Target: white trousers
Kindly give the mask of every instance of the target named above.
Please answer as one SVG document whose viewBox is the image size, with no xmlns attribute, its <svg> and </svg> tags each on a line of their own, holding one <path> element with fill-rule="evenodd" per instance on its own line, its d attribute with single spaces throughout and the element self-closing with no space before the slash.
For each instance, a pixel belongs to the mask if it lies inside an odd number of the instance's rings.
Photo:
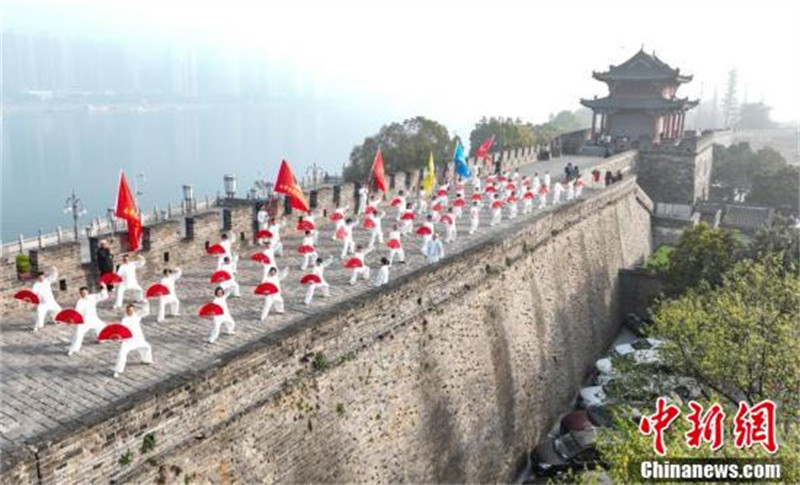
<svg viewBox="0 0 800 485">
<path fill-rule="evenodd" d="M 57 313 L 61 311 L 61 306 L 56 302 L 55 301 L 48 303 L 41 303 L 37 305 L 36 314 L 36 319 L 34 327 L 34 331 L 37 331 L 44 326 L 46 316 L 52 313 L 54 318 Z"/>
<path fill-rule="evenodd" d="M 420 250 L 424 255 L 426 252 L 427 246 L 429 242 L 432 238 L 432 235 L 424 235 Z"/>
<path fill-rule="evenodd" d="M 374 229 L 370 231 L 371 233 L 371 238 L 369 244 L 370 247 L 374 247 L 376 241 L 381 244 L 384 244 L 383 230 Z"/>
<path fill-rule="evenodd" d="M 304 257 L 301 267 L 302 270 L 306 270 L 309 266 L 311 264 L 317 259 L 318 255 L 315 251 L 310 253 L 306 253 L 303 255 Z"/>
<path fill-rule="evenodd" d="M 79 352 L 81 349 L 83 340 L 85 336 L 89 331 L 93 332 L 96 338 L 104 326 L 104 323 L 99 318 L 95 319 L 86 319 L 83 324 L 75 325 L 75 331 L 72 337 L 68 353 L 70 355 Z"/>
<path fill-rule="evenodd" d="M 524 203 L 523 204 L 523 214 L 529 214 L 532 210 L 532 203 L 531 199 L 526 199 Z"/>
<path fill-rule="evenodd" d="M 138 351 L 142 362 L 150 365 L 153 362 L 151 345 L 143 340 L 135 339 L 123 340 L 120 347 L 114 371 L 116 373 L 120 373 L 124 372 L 126 365 L 128 353 L 132 351 Z"/>
<path fill-rule="evenodd" d="M 350 284 L 353 285 L 357 282 L 357 279 L 362 275 L 364 279 L 369 279 L 370 273 L 370 267 L 365 266 L 358 268 L 353 268 L 352 273 L 350 280 Z"/>
<path fill-rule="evenodd" d="M 142 301 L 144 297 L 144 292 L 140 285 L 136 284 L 129 284 L 121 283 L 116 289 L 116 298 L 114 308 L 119 308 L 123 306 L 124 296 L 126 291 L 133 291 L 137 293 L 136 301 Z"/>
<path fill-rule="evenodd" d="M 276 294 L 265 296 L 264 306 L 261 315 L 261 320 L 265 320 L 267 317 L 271 308 L 274 306 L 277 313 L 282 314 L 284 313 L 284 301 L 280 293 Z"/>
<path fill-rule="evenodd" d="M 167 295 L 159 298 L 159 306 L 157 318 L 157 322 L 162 322 L 165 320 L 165 316 L 167 307 L 169 307 L 171 317 L 179 315 L 180 303 L 178 299 L 175 295 Z"/>
<path fill-rule="evenodd" d="M 477 230 L 479 225 L 480 219 L 480 217 L 472 217 L 470 220 L 470 226 L 469 233 L 470 235 L 474 234 Z"/>
<path fill-rule="evenodd" d="M 490 225 L 494 226 L 500 223 L 502 218 L 502 213 L 501 209 L 493 209 L 492 214 Z"/>
<path fill-rule="evenodd" d="M 545 208 L 547 204 L 546 199 L 546 194 L 542 194 L 541 196 L 540 194 L 539 201 L 540 199 L 539 209 L 543 209 Z"/>
<path fill-rule="evenodd" d="M 394 260 L 395 257 L 397 257 L 401 263 L 405 261 L 405 254 L 403 249 L 402 248 L 398 248 L 396 249 L 390 249 L 390 252 L 388 257 L 390 265 L 391 264 L 392 264 Z"/>
<path fill-rule="evenodd" d="M 326 282 L 318 283 L 312 283 L 308 285 L 308 289 L 305 296 L 304 301 L 305 304 L 308 305 L 312 302 L 316 289 L 320 288 L 321 292 L 324 297 L 328 297 L 330 295 L 330 291 L 329 286 Z"/>
<path fill-rule="evenodd" d="M 409 220 L 404 220 L 402 223 L 402 233 L 405 234 L 412 234 L 413 232 L 413 221 Z"/>
<path fill-rule="evenodd" d="M 355 252 L 355 244 L 352 237 L 348 237 L 343 240 L 343 246 L 341 254 L 341 259 L 344 259 L 347 255 L 347 254 Z"/>
<path fill-rule="evenodd" d="M 455 223 L 452 224 L 446 226 L 446 231 L 445 242 L 450 243 L 456 242 L 457 230 Z"/>
<path fill-rule="evenodd" d="M 275 255 L 282 255 L 283 253 L 283 246 L 281 241 L 279 240 L 273 240 L 271 246 L 273 250 Z"/>
<path fill-rule="evenodd" d="M 234 334 L 235 324 L 234 320 L 230 317 L 224 316 L 215 316 L 213 320 L 212 328 L 211 333 L 209 339 L 209 343 L 214 343 L 218 337 L 220 333 L 221 327 L 224 323 L 225 329 L 227 334 Z"/>
</svg>

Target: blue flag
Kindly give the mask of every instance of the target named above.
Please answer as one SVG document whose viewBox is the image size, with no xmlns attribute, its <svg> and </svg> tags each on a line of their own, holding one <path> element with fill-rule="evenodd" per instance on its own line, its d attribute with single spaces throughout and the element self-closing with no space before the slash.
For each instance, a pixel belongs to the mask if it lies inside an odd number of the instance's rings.
<svg viewBox="0 0 800 485">
<path fill-rule="evenodd" d="M 468 166 L 466 160 L 466 156 L 462 145 L 459 139 L 457 142 L 454 153 L 454 158 L 455 170 L 458 175 L 464 178 L 468 178 L 471 177 L 471 171 Z"/>
</svg>

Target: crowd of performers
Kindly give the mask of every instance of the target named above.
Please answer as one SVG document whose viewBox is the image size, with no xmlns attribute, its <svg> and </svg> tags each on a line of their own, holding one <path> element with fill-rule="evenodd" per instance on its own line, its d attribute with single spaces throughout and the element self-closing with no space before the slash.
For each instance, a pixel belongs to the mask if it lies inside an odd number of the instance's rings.
<svg viewBox="0 0 800 485">
<path fill-rule="evenodd" d="M 300 282 L 306 286 L 304 304 L 311 305 L 316 296 L 327 297 L 330 293 L 330 286 L 325 277 L 325 270 L 337 260 L 350 272 L 349 285 L 356 285 L 363 279 L 377 288 L 388 283 L 392 266 L 406 263 L 406 249 L 420 251 L 429 265 L 444 258 L 446 245 L 454 244 L 458 238 L 457 220 L 468 219 L 468 236 L 473 236 L 483 229 L 551 205 L 581 197 L 584 183 L 576 167 L 567 166 L 564 180 L 552 183 L 550 174 L 523 176 L 518 170 L 453 182 L 438 187 L 430 196 L 421 190 L 415 198 L 401 189 L 387 204 L 380 194 L 370 195 L 366 188 L 360 189 L 354 211 L 348 206 L 337 207 L 328 217 L 333 223 L 331 234 L 321 235 L 318 221 L 322 215 L 313 213 L 300 216 L 296 228 L 304 234 L 300 246 L 292 249 L 300 255 Z M 86 334 L 92 332 L 97 340 L 121 340 L 114 372 L 115 377 L 124 372 L 129 352 L 136 351 L 144 364 L 153 363 L 152 349 L 142 330 L 142 319 L 150 315 L 150 300 L 158 300 L 157 322 L 180 315 L 181 305 L 176 287 L 182 275 L 180 268 L 164 269 L 160 280 L 145 291 L 137 280 L 137 271 L 145 265 L 145 258 L 124 255 L 116 271 L 101 275 L 99 282 L 100 291 L 93 293 L 86 287 L 81 288 L 74 309 L 63 310 L 54 297 L 52 286 L 59 278 L 55 267 L 48 274 L 38 273 L 32 289 L 19 292 L 17 297 L 37 306 L 33 332 L 41 330 L 49 314 L 56 322 L 74 324 L 74 332 L 68 350 L 70 356 L 80 351 Z M 264 266 L 261 282 L 252 292 L 263 299 L 261 321 L 266 321 L 271 312 L 285 313 L 282 285 L 288 274 L 286 254 L 280 235 L 286 223 L 271 217 L 264 207 L 257 214 L 259 230 L 256 235 L 258 250 L 249 260 Z M 233 334 L 236 326 L 228 301 L 243 294 L 236 278 L 239 258 L 234 241 L 223 233 L 220 241 L 206 249 L 218 259 L 210 282 L 215 284 L 212 299 L 197 311 L 211 320 L 208 342 L 213 344 L 222 333 Z M 120 323 L 108 324 L 97 315 L 97 304 L 110 299 L 110 292 L 114 292 L 113 309 L 124 309 Z M 317 250 L 319 237 L 329 237 L 341 244 L 341 251 L 334 255 L 323 255 Z M 368 244 L 357 244 L 353 234 L 361 229 L 369 234 Z M 373 270 L 368 261 L 369 254 L 379 263 Z M 137 303 L 124 303 L 130 294 Z"/>
</svg>

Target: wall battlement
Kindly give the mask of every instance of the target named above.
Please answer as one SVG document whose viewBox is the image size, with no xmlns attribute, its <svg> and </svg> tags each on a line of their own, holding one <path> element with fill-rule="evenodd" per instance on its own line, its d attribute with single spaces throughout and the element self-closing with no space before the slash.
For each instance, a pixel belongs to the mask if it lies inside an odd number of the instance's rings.
<svg viewBox="0 0 800 485">
<path fill-rule="evenodd" d="M 4 456 L 1 483 L 84 483 L 100 481 L 178 483 L 237 482 L 480 482 L 509 480 L 517 457 L 543 437 L 559 410 L 572 398 L 587 370 L 620 328 L 618 271 L 649 256 L 651 200 L 637 186 L 635 176 L 626 180 L 498 233 L 473 248 L 391 282 L 387 287 L 339 304 L 223 356 L 204 367 L 177 376 L 84 417 L 78 424 L 41 438 Z M 155 435 L 154 466 L 138 450 L 147 433 Z M 122 466 L 120 456 L 132 449 L 132 463 Z M 327 366 L 314 365 L 313 355 L 324 355 Z"/>
</svg>

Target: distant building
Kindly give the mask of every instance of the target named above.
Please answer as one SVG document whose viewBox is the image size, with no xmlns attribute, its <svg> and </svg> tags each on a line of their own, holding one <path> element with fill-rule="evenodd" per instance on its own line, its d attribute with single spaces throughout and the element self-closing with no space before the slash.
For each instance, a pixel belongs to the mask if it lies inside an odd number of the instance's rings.
<svg viewBox="0 0 800 485">
<path fill-rule="evenodd" d="M 604 72 L 593 72 L 593 78 L 608 84 L 609 95 L 603 98 L 581 99 L 581 104 L 593 110 L 592 132 L 593 136 L 601 135 L 609 136 L 613 139 L 624 138 L 635 141 L 644 137 L 656 143 L 663 139 L 679 139 L 683 134 L 686 111 L 698 105 L 699 101 L 675 97 L 679 86 L 692 80 L 692 76 L 681 74 L 679 69 L 671 67 L 656 57 L 641 50 L 627 61 L 617 66 L 609 66 L 609 70 Z"/>
</svg>

